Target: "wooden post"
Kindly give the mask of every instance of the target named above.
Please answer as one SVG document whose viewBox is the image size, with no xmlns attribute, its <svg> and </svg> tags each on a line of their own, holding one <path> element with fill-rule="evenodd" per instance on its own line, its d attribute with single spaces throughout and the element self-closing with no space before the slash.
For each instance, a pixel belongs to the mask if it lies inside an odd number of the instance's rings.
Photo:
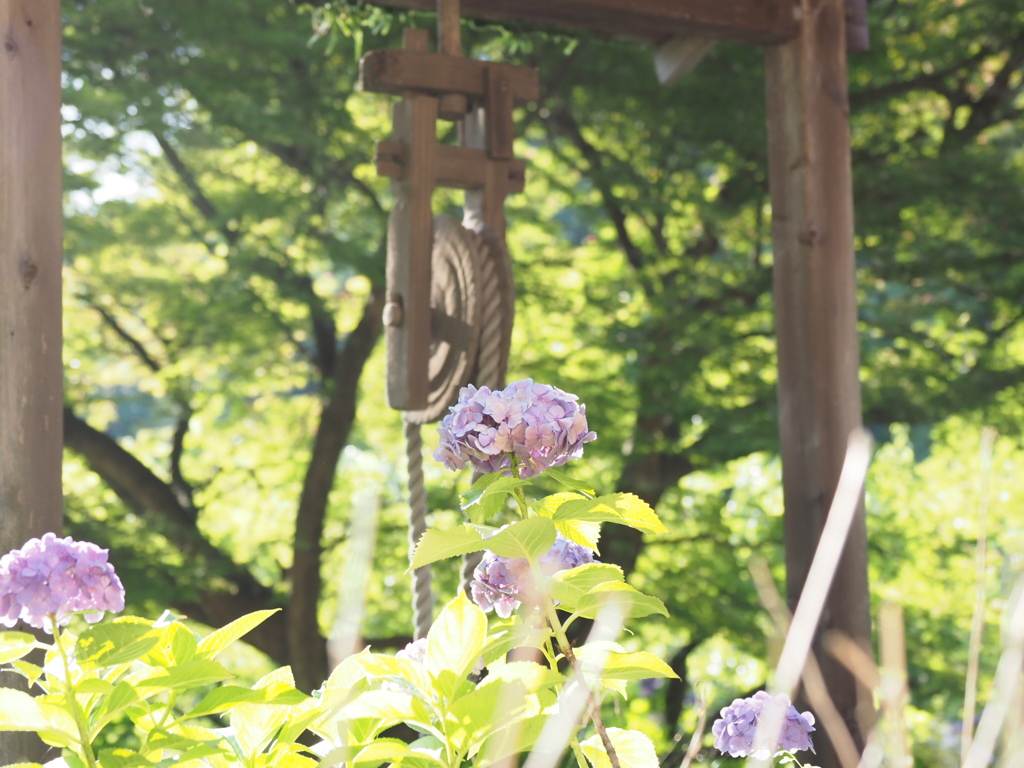
<svg viewBox="0 0 1024 768">
<path fill-rule="evenodd" d="M 800 35 L 794 40 L 766 48 L 770 185 L 773 213 L 774 287 L 779 363 L 778 397 L 785 506 L 785 530 L 788 598 L 793 609 L 804 583 L 836 487 L 850 431 L 862 424 L 853 239 L 853 205 L 843 0 L 797 0 L 803 21 Z M 865 520 L 861 503 L 818 632 L 836 631 L 847 635 L 870 653 L 870 624 Z M 871 695 L 825 653 L 817 641 L 816 652 L 831 693 L 859 748 L 863 748 L 866 724 L 857 721 L 858 697 Z M 836 766 L 835 756 L 820 730 L 815 735 L 823 766 Z"/>
<path fill-rule="evenodd" d="M 4 47 L 0 63 L 0 555 L 47 531 L 62 531 L 62 362 L 61 275 L 62 265 L 60 0 L 0 0 L 0 31 Z M 0 737 L 0 765 L 42 759 L 42 745 L 33 734 L 3 733 Z M 0 685 L 13 686 L 21 679 L 9 674 L 0 676 Z"/>
<path fill-rule="evenodd" d="M 436 179 L 436 150 L 435 125 L 437 118 L 438 100 L 429 96 L 411 95 L 393 105 L 393 140 L 401 142 L 405 148 L 404 175 L 392 182 L 394 208 L 389 220 L 387 252 L 387 281 L 389 293 L 384 316 L 387 337 L 388 403 L 393 409 L 416 410 L 427 407 L 429 384 L 428 368 L 431 315 L 431 258 L 433 243 L 433 218 L 431 198 Z"/>
</svg>

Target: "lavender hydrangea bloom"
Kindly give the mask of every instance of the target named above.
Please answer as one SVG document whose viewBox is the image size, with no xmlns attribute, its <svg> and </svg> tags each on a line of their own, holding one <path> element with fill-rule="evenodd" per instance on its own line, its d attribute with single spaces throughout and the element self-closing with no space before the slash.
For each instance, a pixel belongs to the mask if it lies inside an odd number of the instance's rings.
<svg viewBox="0 0 1024 768">
<path fill-rule="evenodd" d="M 475 571 L 471 587 L 472 598 L 486 613 L 493 609 L 500 618 L 508 618 L 523 600 L 532 601 L 533 580 L 528 561 L 523 558 L 505 558 L 486 550 Z M 552 548 L 537 560 L 542 571 L 549 576 L 559 571 L 595 562 L 592 550 L 566 539 L 559 533 Z"/>
<path fill-rule="evenodd" d="M 813 751 L 813 745 L 809 734 L 814 731 L 814 718 L 811 712 L 798 713 L 785 693 L 774 696 L 760 690 L 751 697 L 734 700 L 731 705 L 722 709 L 720 718 L 713 723 L 712 732 L 715 737 L 715 746 L 720 752 L 736 757 L 746 757 L 755 753 L 754 744 L 757 725 L 766 708 L 784 707 L 785 718 L 776 746 L 776 753 L 784 751 L 795 752 L 809 749 Z M 770 756 L 760 754 L 756 756 L 765 758 Z"/>
<path fill-rule="evenodd" d="M 409 643 L 401 650 L 397 651 L 395 655 L 398 658 L 407 659 L 417 663 L 422 663 L 425 661 L 427 648 L 427 638 L 424 637 Z"/>
<path fill-rule="evenodd" d="M 433 457 L 451 470 L 462 469 L 468 464 L 484 474 L 510 468 L 513 455 L 521 465 L 520 476 L 528 478 L 582 456 L 584 444 L 596 439 L 596 433 L 589 431 L 585 415 L 585 406 L 577 403 L 578 397 L 550 385 L 534 383 L 531 378 L 511 383 L 502 391 L 493 391 L 486 387 L 476 388 L 471 385 L 461 389 L 458 402 L 437 428 L 442 440 Z"/>
<path fill-rule="evenodd" d="M 72 613 L 83 612 L 87 621 L 97 622 L 105 611 L 120 612 L 124 607 L 124 589 L 112 566 L 107 561 L 108 552 L 89 542 L 78 542 L 69 537 L 61 539 L 51 532 L 30 540 L 20 549 L 14 550 L 0 558 L 0 623 L 13 628 L 19 619 L 34 627 L 52 631 L 50 616 L 55 616 L 58 625 L 67 625 Z"/>
</svg>

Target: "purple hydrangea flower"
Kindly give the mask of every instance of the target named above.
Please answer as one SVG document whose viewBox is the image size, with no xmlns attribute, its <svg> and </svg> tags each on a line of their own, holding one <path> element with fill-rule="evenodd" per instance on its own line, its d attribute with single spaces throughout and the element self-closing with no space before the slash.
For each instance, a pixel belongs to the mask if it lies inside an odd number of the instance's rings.
<svg viewBox="0 0 1024 768">
<path fill-rule="evenodd" d="M 395 655 L 398 658 L 407 659 L 417 663 L 424 663 L 427 649 L 427 638 L 424 637 L 409 643 L 401 650 L 397 651 Z"/>
<path fill-rule="evenodd" d="M 531 601 L 537 598 L 533 595 L 533 577 L 527 560 L 523 558 L 505 558 L 486 550 L 474 573 L 474 578 L 470 585 L 473 600 L 485 611 L 493 610 L 500 618 L 508 618 L 523 600 Z M 548 577 L 559 571 L 595 562 L 592 551 L 588 548 L 566 539 L 559 533 L 552 548 L 537 560 L 541 569 Z"/>
<path fill-rule="evenodd" d="M 754 743 L 757 725 L 766 708 L 784 707 L 785 716 L 776 746 L 776 754 L 783 751 L 796 752 L 814 748 L 809 734 L 815 730 L 813 713 L 808 712 L 798 713 L 786 694 L 773 696 L 764 691 L 759 691 L 751 697 L 734 700 L 731 705 L 722 709 L 720 718 L 713 723 L 712 732 L 715 737 L 714 745 L 720 752 L 736 757 L 746 757 L 754 754 Z M 760 754 L 756 757 L 766 758 L 770 756 Z"/>
<path fill-rule="evenodd" d="M 14 550 L 0 558 L 0 623 L 13 628 L 19 619 L 34 627 L 52 631 L 51 616 L 55 616 L 58 625 L 67 625 L 72 613 L 83 612 L 87 621 L 97 622 L 105 611 L 120 612 L 124 607 L 124 589 L 112 565 L 107 562 L 108 551 L 88 542 L 78 542 L 69 537 L 61 539 L 51 532 L 30 540 L 20 549 Z"/>
<path fill-rule="evenodd" d="M 512 383 L 499 393 L 484 386 L 478 389 L 470 385 L 461 390 L 458 402 L 437 428 L 442 440 L 433 457 L 451 470 L 463 469 L 468 463 L 480 472 L 488 473 L 510 468 L 513 455 L 521 465 L 520 475 L 525 478 L 534 476 L 549 468 L 563 465 L 570 459 L 582 457 L 583 444 L 596 439 L 596 434 L 588 429 L 584 405 L 577 403 L 578 397 L 550 385 L 534 383 L 531 378 Z"/>
</svg>

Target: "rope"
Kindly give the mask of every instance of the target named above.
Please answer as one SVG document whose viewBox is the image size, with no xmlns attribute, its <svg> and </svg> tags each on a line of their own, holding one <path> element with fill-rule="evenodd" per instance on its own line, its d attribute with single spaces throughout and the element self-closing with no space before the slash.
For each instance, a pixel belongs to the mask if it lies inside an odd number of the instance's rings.
<svg viewBox="0 0 1024 768">
<path fill-rule="evenodd" d="M 407 461 L 409 480 L 409 551 L 411 557 L 417 543 L 426 530 L 427 501 L 422 462 L 423 443 L 420 425 L 404 420 L 404 428 L 407 450 Z M 433 595 L 431 587 L 431 573 L 428 565 L 412 571 L 414 638 L 419 639 L 426 636 L 432 623 L 433 615 Z"/>
</svg>

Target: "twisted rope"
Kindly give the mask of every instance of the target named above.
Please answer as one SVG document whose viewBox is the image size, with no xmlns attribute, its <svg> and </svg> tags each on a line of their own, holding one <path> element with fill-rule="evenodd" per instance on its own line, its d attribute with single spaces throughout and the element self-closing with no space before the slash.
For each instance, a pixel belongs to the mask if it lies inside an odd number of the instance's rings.
<svg viewBox="0 0 1024 768">
<path fill-rule="evenodd" d="M 409 551 L 411 559 L 416 545 L 426 529 L 427 502 L 422 463 L 422 455 L 423 443 L 420 425 L 404 420 L 404 428 L 407 450 L 407 463 L 409 479 Z M 412 571 L 414 638 L 418 639 L 426 636 L 432 623 L 434 598 L 431 587 L 431 573 L 428 565 Z"/>
</svg>

